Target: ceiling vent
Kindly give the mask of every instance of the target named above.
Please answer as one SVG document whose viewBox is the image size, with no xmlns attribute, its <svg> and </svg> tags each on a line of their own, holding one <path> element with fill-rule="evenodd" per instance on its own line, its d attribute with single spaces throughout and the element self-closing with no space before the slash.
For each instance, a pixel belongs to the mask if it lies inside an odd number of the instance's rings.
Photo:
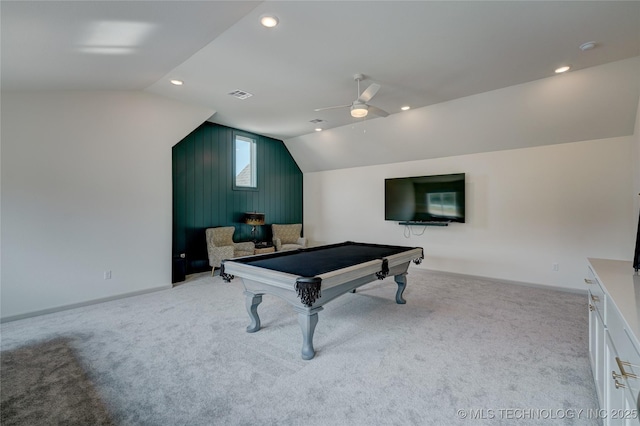
<svg viewBox="0 0 640 426">
<path fill-rule="evenodd" d="M 241 90 L 237 89 L 227 94 L 239 99 L 243 100 L 253 96 L 251 93 Z"/>
<path fill-rule="evenodd" d="M 309 121 L 312 123 L 317 124 L 323 122 L 325 122 L 325 120 L 319 119 L 314 119 Z"/>
</svg>

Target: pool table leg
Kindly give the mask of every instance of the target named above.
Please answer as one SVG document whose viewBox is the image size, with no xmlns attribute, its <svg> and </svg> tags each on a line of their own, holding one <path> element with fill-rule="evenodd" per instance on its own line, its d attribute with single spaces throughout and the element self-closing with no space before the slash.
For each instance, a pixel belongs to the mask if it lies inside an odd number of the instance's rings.
<svg viewBox="0 0 640 426">
<path fill-rule="evenodd" d="M 406 287 L 407 282 L 406 279 L 406 273 L 402 273 L 404 274 L 395 275 L 394 278 L 395 282 L 397 283 L 398 287 L 396 295 L 396 300 L 397 304 L 404 304 L 407 302 L 406 301 L 403 297 L 403 293 Z"/>
<path fill-rule="evenodd" d="M 318 320 L 318 316 L 317 311 L 313 312 L 314 313 L 300 312 L 298 314 L 298 320 L 302 330 L 303 339 L 302 354 L 302 359 L 309 360 L 313 358 L 315 354 L 315 351 L 313 345 L 313 337 L 314 333 Z"/>
<path fill-rule="evenodd" d="M 258 306 L 262 301 L 262 295 L 258 295 L 248 292 L 244 292 L 246 298 L 245 300 L 246 308 L 251 320 L 251 324 L 247 327 L 246 331 L 250 333 L 257 332 L 261 326 L 259 317 L 257 311 Z"/>
</svg>

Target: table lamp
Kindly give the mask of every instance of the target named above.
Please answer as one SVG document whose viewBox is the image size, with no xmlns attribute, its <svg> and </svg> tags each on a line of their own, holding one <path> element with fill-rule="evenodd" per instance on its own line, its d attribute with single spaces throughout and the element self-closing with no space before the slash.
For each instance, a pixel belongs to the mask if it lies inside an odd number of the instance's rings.
<svg viewBox="0 0 640 426">
<path fill-rule="evenodd" d="M 251 231 L 252 241 L 256 242 L 255 234 L 256 230 L 256 226 L 264 225 L 265 221 L 265 217 L 264 213 L 250 212 L 246 212 L 244 218 L 244 223 L 248 225 L 252 226 Z"/>
</svg>

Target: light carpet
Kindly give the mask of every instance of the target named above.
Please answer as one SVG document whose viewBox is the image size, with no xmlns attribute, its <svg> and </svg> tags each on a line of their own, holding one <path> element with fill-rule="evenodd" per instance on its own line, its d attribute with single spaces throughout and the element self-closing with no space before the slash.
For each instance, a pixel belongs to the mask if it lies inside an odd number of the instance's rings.
<svg viewBox="0 0 640 426">
<path fill-rule="evenodd" d="M 228 283 L 203 273 L 172 289 L 2 324 L 1 419 L 2 425 L 53 424 L 188 425 L 365 425 L 600 424 L 586 413 L 598 408 L 588 357 L 588 320 L 585 295 L 456 276 L 410 268 L 404 306 L 395 303 L 396 285 L 392 277 L 366 285 L 331 302 L 320 312 L 314 340 L 316 357 L 308 362 L 300 358 L 302 338 L 295 311 L 280 299 L 266 295 L 259 309 L 263 329 L 253 335 L 244 331 L 249 322 L 240 278 Z"/>
</svg>

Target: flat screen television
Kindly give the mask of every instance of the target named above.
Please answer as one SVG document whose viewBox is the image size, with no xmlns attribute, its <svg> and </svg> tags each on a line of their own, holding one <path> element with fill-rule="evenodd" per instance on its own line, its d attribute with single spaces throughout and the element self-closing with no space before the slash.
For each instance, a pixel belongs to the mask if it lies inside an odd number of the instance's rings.
<svg viewBox="0 0 640 426">
<path fill-rule="evenodd" d="M 465 173 L 385 179 L 385 220 L 404 222 L 465 222 Z"/>
</svg>

